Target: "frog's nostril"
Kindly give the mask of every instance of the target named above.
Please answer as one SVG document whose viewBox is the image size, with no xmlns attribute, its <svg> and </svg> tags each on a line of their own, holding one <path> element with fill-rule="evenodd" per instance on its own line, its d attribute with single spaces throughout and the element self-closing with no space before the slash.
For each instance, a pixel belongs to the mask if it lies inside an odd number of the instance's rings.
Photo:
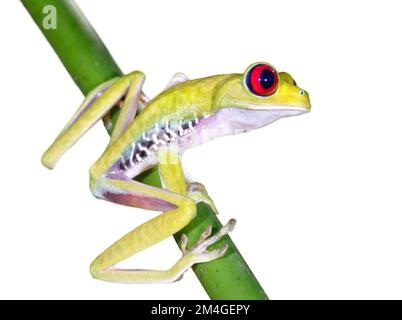
<svg viewBox="0 0 402 320">
<path fill-rule="evenodd" d="M 304 92 L 306 91 L 303 90 L 299 91 L 300 96 L 301 95 L 304 95 L 306 93 Z"/>
</svg>

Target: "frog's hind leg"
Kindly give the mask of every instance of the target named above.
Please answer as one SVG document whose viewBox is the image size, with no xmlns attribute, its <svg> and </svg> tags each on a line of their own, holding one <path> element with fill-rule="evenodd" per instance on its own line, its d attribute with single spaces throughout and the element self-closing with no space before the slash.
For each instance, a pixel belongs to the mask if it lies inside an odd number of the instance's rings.
<svg viewBox="0 0 402 320">
<path fill-rule="evenodd" d="M 180 162 L 176 162 L 177 154 L 170 154 L 168 149 L 161 157 L 158 153 L 159 168 L 165 183 L 179 192 L 174 192 L 146 185 L 140 182 L 117 176 L 102 176 L 91 181 L 91 189 L 96 197 L 117 203 L 125 205 L 156 210 L 164 210 L 165 212 L 139 226 L 124 236 L 108 248 L 93 261 L 90 268 L 91 274 L 97 279 L 114 282 L 131 283 L 153 283 L 172 282 L 178 280 L 186 270 L 196 263 L 211 261 L 224 255 L 226 251 L 226 246 L 210 251 L 206 249 L 234 228 L 234 220 L 209 239 L 210 233 L 203 234 L 199 242 L 192 248 L 187 250 L 184 241 L 182 246 L 184 255 L 174 266 L 167 270 L 148 270 L 122 269 L 115 266 L 119 262 L 163 240 L 177 232 L 187 225 L 196 216 L 196 206 L 193 200 L 180 193 L 186 191 Z"/>
<path fill-rule="evenodd" d="M 141 103 L 145 103 L 148 99 L 142 92 L 142 86 L 145 79 L 144 75 L 137 72 L 135 72 L 129 75 L 129 85 L 127 91 L 126 96 L 122 105 L 120 113 L 117 120 L 112 134 L 109 143 L 110 144 L 114 142 L 134 119 L 139 108 Z"/>
<path fill-rule="evenodd" d="M 92 106 L 97 99 L 119 79 L 119 77 L 115 77 L 103 83 L 96 87 L 88 93 L 84 100 L 69 121 L 65 126 L 58 136 L 57 135 L 56 139 L 59 137 L 69 129 L 82 115 L 84 113 Z"/>
<path fill-rule="evenodd" d="M 196 214 L 196 206 L 192 200 L 184 196 L 166 190 L 153 187 L 131 180 L 122 180 L 107 178 L 102 178 L 93 187 L 93 191 L 97 197 L 107 200 L 126 205 L 160 210 L 167 209 L 164 213 L 144 223 L 128 233 L 108 248 L 93 261 L 90 267 L 90 271 L 93 277 L 105 281 L 125 283 L 163 283 L 177 281 L 184 272 L 194 264 L 213 260 L 225 254 L 226 247 L 210 251 L 204 246 L 200 245 L 196 248 L 190 249 L 174 266 L 167 270 L 148 270 L 122 269 L 115 266 L 119 262 L 167 238 L 180 230 L 190 222 Z M 209 245 L 217 240 L 232 229 L 231 225 L 225 228 Z"/>
<path fill-rule="evenodd" d="M 93 90 L 84 101 L 64 128 L 51 145 L 42 156 L 42 163 L 49 168 L 53 168 L 61 156 L 86 132 L 98 121 L 108 113 L 119 101 L 125 97 L 121 114 L 118 119 L 111 141 L 114 141 L 134 118 L 140 98 L 142 85 L 145 78 L 144 74 L 138 71 L 135 71 L 123 77 L 111 80 Z"/>
</svg>

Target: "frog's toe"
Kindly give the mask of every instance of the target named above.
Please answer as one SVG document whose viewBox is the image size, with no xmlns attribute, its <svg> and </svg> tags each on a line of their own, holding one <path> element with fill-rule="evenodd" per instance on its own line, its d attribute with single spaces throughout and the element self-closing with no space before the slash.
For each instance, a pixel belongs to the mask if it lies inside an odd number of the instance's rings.
<svg viewBox="0 0 402 320">
<path fill-rule="evenodd" d="M 198 263 L 205 262 L 213 261 L 214 260 L 224 256 L 228 248 L 228 245 L 226 244 L 218 248 L 211 251 L 206 250 L 202 252 L 197 255 L 197 261 Z"/>
<path fill-rule="evenodd" d="M 183 233 L 181 236 L 180 246 L 182 253 L 183 257 L 187 252 L 187 247 L 188 239 L 187 235 Z"/>
<path fill-rule="evenodd" d="M 189 250 L 183 251 L 183 245 L 182 250 L 185 255 L 192 256 L 192 260 L 196 263 L 211 261 L 224 256 L 228 248 L 227 244 L 224 245 L 216 249 L 209 251 L 208 247 L 213 244 L 220 240 L 222 237 L 230 232 L 234 229 L 236 223 L 236 219 L 230 219 L 228 223 L 224 226 L 215 234 L 211 236 L 212 231 L 212 227 L 208 226 L 201 235 L 197 243 L 192 247 Z M 184 242 L 187 246 L 187 240 L 183 241 L 183 239 L 188 238 L 182 236 L 182 246 Z"/>
</svg>

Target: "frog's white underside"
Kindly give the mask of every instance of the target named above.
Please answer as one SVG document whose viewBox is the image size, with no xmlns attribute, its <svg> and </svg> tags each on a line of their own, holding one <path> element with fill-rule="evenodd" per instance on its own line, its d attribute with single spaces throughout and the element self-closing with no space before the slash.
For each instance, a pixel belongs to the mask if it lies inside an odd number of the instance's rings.
<svg viewBox="0 0 402 320">
<path fill-rule="evenodd" d="M 266 107 L 259 109 L 259 105 L 252 109 L 230 108 L 225 108 L 221 109 L 216 113 L 211 116 L 203 118 L 199 123 L 192 131 L 182 137 L 177 141 L 179 148 L 181 154 L 188 149 L 205 143 L 217 137 L 241 133 L 263 127 L 281 118 L 299 115 L 308 112 L 305 108 L 293 106 L 275 106 L 270 109 Z M 157 164 L 157 159 L 155 154 L 151 154 L 141 162 L 130 168 L 124 173 L 127 177 L 132 178 L 154 166 Z"/>
</svg>

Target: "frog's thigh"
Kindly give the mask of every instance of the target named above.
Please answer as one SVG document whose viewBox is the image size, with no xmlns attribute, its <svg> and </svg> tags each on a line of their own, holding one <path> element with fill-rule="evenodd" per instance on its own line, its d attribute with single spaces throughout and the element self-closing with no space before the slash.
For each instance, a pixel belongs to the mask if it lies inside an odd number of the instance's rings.
<svg viewBox="0 0 402 320">
<path fill-rule="evenodd" d="M 45 152 L 42 157 L 42 163 L 49 168 L 53 168 L 61 156 L 89 130 L 92 126 L 109 112 L 111 108 L 117 104 L 129 91 L 132 80 L 134 75 L 138 75 L 137 78 L 144 78 L 143 74 L 139 72 L 135 72 L 133 73 L 118 79 L 113 79 L 102 85 L 87 97 L 67 124 L 62 131 L 56 138 L 52 144 Z M 116 134 L 116 135 L 120 133 L 120 129 Z M 134 90 L 130 90 L 135 94 Z M 120 126 L 124 126 L 123 122 Z"/>
<path fill-rule="evenodd" d="M 180 199 L 173 193 L 163 189 L 147 185 L 134 180 L 126 179 L 102 178 L 95 181 L 91 181 L 91 190 L 94 196 L 101 199 L 123 205 L 150 210 L 161 211 L 167 211 L 176 208 Z"/>
<path fill-rule="evenodd" d="M 99 97 L 103 95 L 103 93 L 113 85 L 121 77 L 115 77 L 101 84 L 89 92 L 86 96 L 84 100 L 76 111 L 75 113 L 69 121 L 65 126 L 62 131 L 59 135 L 61 135 L 69 129 L 87 110 L 92 107 L 92 106 Z"/>
</svg>

